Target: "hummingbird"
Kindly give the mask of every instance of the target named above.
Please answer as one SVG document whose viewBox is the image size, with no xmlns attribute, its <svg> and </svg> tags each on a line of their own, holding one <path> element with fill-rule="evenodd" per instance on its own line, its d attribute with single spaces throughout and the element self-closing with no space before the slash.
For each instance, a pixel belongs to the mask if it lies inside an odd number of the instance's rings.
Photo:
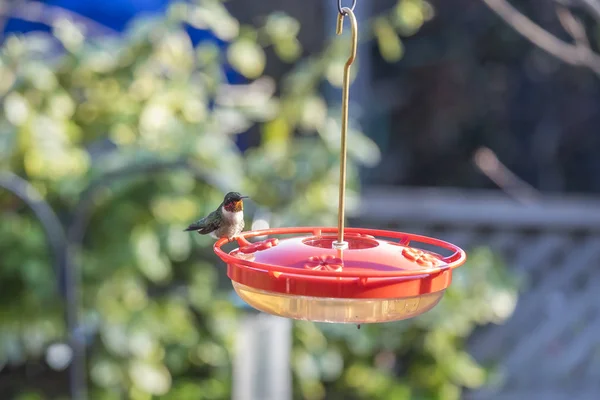
<svg viewBox="0 0 600 400">
<path fill-rule="evenodd" d="M 231 240 L 241 233 L 244 228 L 243 205 L 243 200 L 249 196 L 243 196 L 237 192 L 228 192 L 225 196 L 223 201 L 216 210 L 206 216 L 191 224 L 184 231 L 196 231 L 200 234 L 204 235 L 208 234 L 215 239 L 222 238 L 227 238 Z"/>
</svg>

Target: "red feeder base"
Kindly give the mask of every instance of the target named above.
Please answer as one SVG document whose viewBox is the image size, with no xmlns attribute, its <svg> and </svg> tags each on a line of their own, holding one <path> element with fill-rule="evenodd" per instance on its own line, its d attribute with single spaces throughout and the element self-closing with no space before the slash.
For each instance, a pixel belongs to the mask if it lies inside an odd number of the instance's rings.
<svg viewBox="0 0 600 400">
<path fill-rule="evenodd" d="M 385 322 L 410 318 L 429 310 L 437 304 L 451 282 L 452 270 L 465 262 L 467 256 L 463 250 L 447 242 L 423 236 L 382 230 L 347 228 L 344 232 L 348 247 L 342 250 L 332 247 L 336 240 L 337 228 L 305 228 L 284 228 L 245 232 L 236 239 L 239 247 L 226 254 L 221 248 L 229 240 L 220 238 L 214 245 L 215 252 L 228 266 L 228 275 L 241 298 L 255 308 L 268 313 L 284 317 L 324 322 L 363 323 Z M 408 246 L 413 243 L 427 244 L 451 252 L 447 257 L 431 251 Z M 248 242 L 247 238 L 272 235 L 296 235 L 285 239 L 271 238 L 255 243 Z"/>
</svg>

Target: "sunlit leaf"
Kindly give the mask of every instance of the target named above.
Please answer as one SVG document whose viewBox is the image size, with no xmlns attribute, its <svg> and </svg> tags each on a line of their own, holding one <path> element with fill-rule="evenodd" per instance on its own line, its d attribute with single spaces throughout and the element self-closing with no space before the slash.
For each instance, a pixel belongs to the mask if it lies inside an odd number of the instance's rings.
<svg viewBox="0 0 600 400">
<path fill-rule="evenodd" d="M 152 395 L 161 395 L 167 393 L 171 385 L 171 377 L 168 370 L 163 366 L 159 364 L 153 364 L 140 361 L 133 361 L 129 367 L 129 375 L 134 385 L 141 390 Z"/>
<path fill-rule="evenodd" d="M 276 53 L 279 58 L 285 62 L 291 63 L 297 60 L 301 55 L 302 51 L 302 47 L 300 42 L 295 38 L 288 39 L 284 39 L 274 42 L 274 48 Z"/>
<path fill-rule="evenodd" d="M 218 38 L 228 41 L 232 39 L 238 35 L 239 29 L 239 23 L 228 13 L 223 4 L 217 1 L 206 1 L 197 6 L 191 7 L 187 15 L 187 21 L 192 26 L 199 29 L 209 29 L 213 31 Z"/>
<path fill-rule="evenodd" d="M 263 144 L 271 149 L 271 151 L 278 152 L 284 151 L 286 145 L 287 147 L 290 136 L 290 128 L 286 120 L 282 118 L 278 118 L 265 124 L 263 128 L 263 134 L 262 136 Z"/>
<path fill-rule="evenodd" d="M 276 42 L 282 39 L 288 39 L 296 37 L 300 29 L 300 25 L 297 20 L 282 12 L 274 12 L 269 15 L 265 24 L 264 27 L 265 32 L 270 36 L 272 41 Z"/>
<path fill-rule="evenodd" d="M 57 18 L 53 24 L 53 34 L 62 42 L 65 47 L 71 51 L 76 51 L 83 45 L 85 37 L 84 36 L 84 27 L 66 18 Z"/>
<path fill-rule="evenodd" d="M 425 20 L 424 12 L 426 3 L 422 0 L 400 0 L 396 7 L 395 13 L 396 23 L 402 30 L 404 34 L 409 35 L 413 34 L 421 27 Z"/>
<path fill-rule="evenodd" d="M 29 105 L 26 99 L 17 92 L 11 92 L 4 100 L 4 112 L 7 120 L 15 126 L 19 126 L 23 124 L 27 119 L 29 114 Z"/>
<path fill-rule="evenodd" d="M 241 39 L 231 44 L 227 50 L 227 58 L 229 62 L 235 69 L 248 78 L 254 79 L 260 76 L 264 70 L 266 59 L 263 49 L 255 42 L 245 39 Z"/>
<path fill-rule="evenodd" d="M 300 121 L 300 126 L 307 131 L 316 131 L 323 127 L 327 117 L 328 110 L 327 105 L 322 97 L 318 96 L 311 96 L 304 101 L 301 110 Z"/>
<path fill-rule="evenodd" d="M 90 372 L 91 379 L 98 385 L 104 387 L 112 387 L 120 383 L 123 379 L 122 372 L 121 368 L 117 362 L 106 359 L 102 359 L 93 362 Z"/>
<path fill-rule="evenodd" d="M 394 29 L 386 18 L 381 17 L 376 20 L 374 24 L 374 30 L 380 53 L 386 62 L 396 62 L 402 57 L 404 49 L 401 41 Z"/>
</svg>

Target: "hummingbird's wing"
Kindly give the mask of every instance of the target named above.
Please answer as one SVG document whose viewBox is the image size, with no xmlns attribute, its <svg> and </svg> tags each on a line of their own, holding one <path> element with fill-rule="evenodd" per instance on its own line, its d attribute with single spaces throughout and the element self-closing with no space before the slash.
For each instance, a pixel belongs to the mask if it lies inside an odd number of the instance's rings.
<svg viewBox="0 0 600 400">
<path fill-rule="evenodd" d="M 201 234 L 208 234 L 216 230 L 219 226 L 219 218 L 216 212 L 214 211 L 205 217 L 191 224 L 185 231 L 197 231 Z"/>
</svg>

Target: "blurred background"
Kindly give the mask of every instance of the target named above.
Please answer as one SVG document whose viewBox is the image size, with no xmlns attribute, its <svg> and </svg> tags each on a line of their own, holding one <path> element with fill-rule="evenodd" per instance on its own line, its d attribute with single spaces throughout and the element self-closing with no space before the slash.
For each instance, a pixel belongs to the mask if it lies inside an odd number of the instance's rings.
<svg viewBox="0 0 600 400">
<path fill-rule="evenodd" d="M 407 321 L 360 327 L 291 321 L 254 312 L 233 296 L 224 265 L 212 252 L 213 239 L 182 232 L 190 222 L 214 209 L 231 189 L 252 196 L 245 209 L 248 228 L 336 224 L 342 67 L 348 57 L 349 35 L 335 36 L 336 0 L 273 1 L 167 0 L 43 1 L 0 1 L 0 400 L 290 399 L 598 399 L 600 395 L 600 310 L 596 293 L 600 288 L 600 156 L 600 57 L 598 53 L 599 0 L 451 0 L 356 0 L 361 40 L 350 93 L 348 213 L 350 225 L 433 235 L 464 247 L 470 255 L 440 304 L 427 314 Z"/>
</svg>

